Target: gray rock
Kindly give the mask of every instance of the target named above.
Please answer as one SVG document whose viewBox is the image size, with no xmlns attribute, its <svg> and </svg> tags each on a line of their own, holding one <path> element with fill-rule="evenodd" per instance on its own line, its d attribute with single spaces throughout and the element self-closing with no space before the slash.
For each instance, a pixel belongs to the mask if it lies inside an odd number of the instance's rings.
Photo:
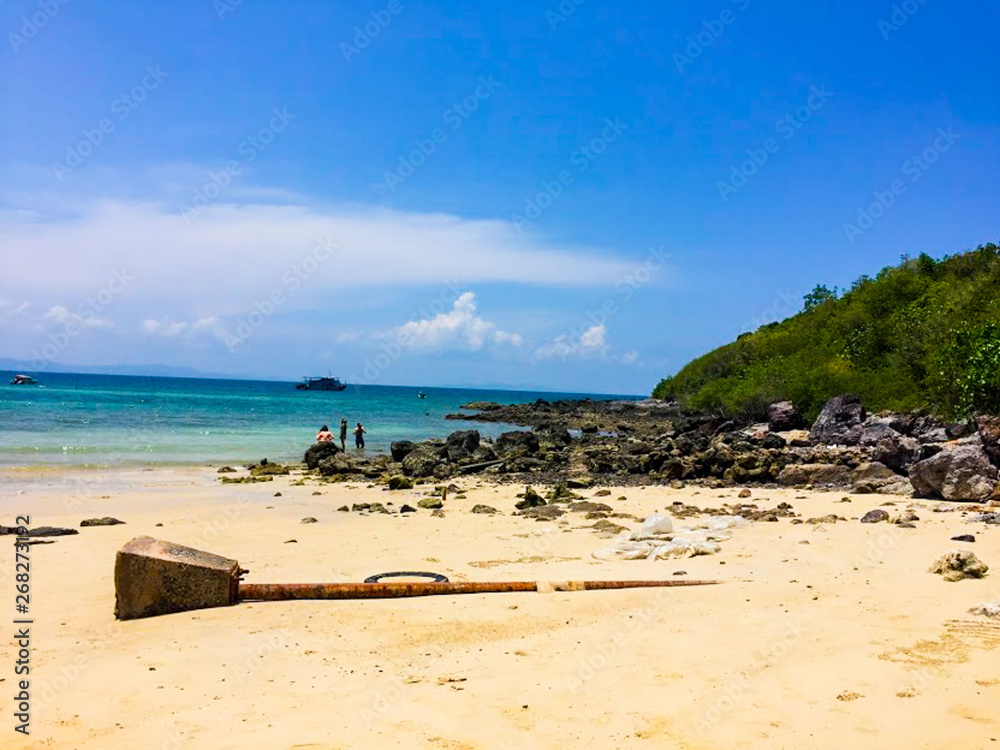
<svg viewBox="0 0 1000 750">
<path fill-rule="evenodd" d="M 487 505 L 481 504 L 477 504 L 471 509 L 470 513 L 481 514 L 495 514 L 499 512 L 497 509 Z"/>
<path fill-rule="evenodd" d="M 828 401 L 814 423 L 810 432 L 810 441 L 814 444 L 845 445 L 857 445 L 860 439 L 866 417 L 866 411 L 859 398 L 852 394 L 843 394 Z"/>
<path fill-rule="evenodd" d="M 304 460 L 309 470 L 315 470 L 319 465 L 322 460 L 336 455 L 341 452 L 340 446 L 332 442 L 320 442 L 312 445 L 305 453 Z"/>
<path fill-rule="evenodd" d="M 510 458 L 537 453 L 540 447 L 537 435 L 533 432 L 521 431 L 512 431 L 500 435 L 494 442 L 494 449 L 499 458 Z"/>
<path fill-rule="evenodd" d="M 806 421 L 790 401 L 783 401 L 769 405 L 768 413 L 768 423 L 769 427 L 772 432 L 781 432 L 799 429 L 806 426 Z"/>
<path fill-rule="evenodd" d="M 994 465 L 1000 466 L 1000 417 L 981 415 L 976 417 L 976 424 L 979 436 L 985 453 Z"/>
<path fill-rule="evenodd" d="M 424 498 L 418 501 L 418 506 L 427 509 L 439 509 L 443 507 L 443 503 L 441 497 L 427 497 L 429 498 Z"/>
<path fill-rule="evenodd" d="M 777 478 L 778 483 L 787 486 L 812 484 L 829 485 L 845 485 L 850 484 L 852 477 L 852 470 L 848 466 L 837 464 L 827 464 L 791 464 L 782 469 Z"/>
<path fill-rule="evenodd" d="M 80 526 L 83 527 L 108 526 L 119 525 L 126 523 L 125 522 L 113 517 L 104 517 L 100 518 L 94 518 L 81 521 Z"/>
<path fill-rule="evenodd" d="M 480 445 L 480 433 L 476 430 L 453 431 L 447 438 L 446 445 L 448 459 L 453 462 L 466 461 L 471 459 L 473 455 Z"/>
<path fill-rule="evenodd" d="M 406 455 L 402 462 L 403 471 L 407 474 L 416 477 L 428 477 L 433 475 L 435 467 L 441 462 L 443 449 L 426 445 L 421 445 Z"/>
<path fill-rule="evenodd" d="M 410 441 L 397 441 L 391 443 L 390 448 L 391 457 L 394 462 L 400 462 L 411 452 L 418 446 L 418 444 Z"/>
<path fill-rule="evenodd" d="M 318 523 L 317 519 L 313 517 L 304 517 L 300 522 L 300 523 L 305 524 L 309 524 Z"/>
<path fill-rule="evenodd" d="M 541 497 L 531 486 L 526 488 L 525 492 L 519 495 L 522 499 L 515 503 L 515 508 L 519 510 L 523 510 L 527 508 L 542 506 L 547 504 L 544 498 Z"/>
<path fill-rule="evenodd" d="M 408 490 L 413 488 L 414 486 L 412 479 L 401 476 L 391 476 L 388 482 L 388 488 L 391 490 Z"/>
<path fill-rule="evenodd" d="M 882 509 L 874 509 L 865 514 L 860 521 L 862 523 L 871 524 L 889 521 L 889 516 L 888 512 Z"/>
<path fill-rule="evenodd" d="M 981 500 L 990 496 L 997 487 L 998 470 L 990 461 L 981 444 L 966 442 L 945 449 L 929 458 L 912 465 L 909 470 L 909 476 L 917 497 L 938 497 L 948 500 Z"/>
</svg>

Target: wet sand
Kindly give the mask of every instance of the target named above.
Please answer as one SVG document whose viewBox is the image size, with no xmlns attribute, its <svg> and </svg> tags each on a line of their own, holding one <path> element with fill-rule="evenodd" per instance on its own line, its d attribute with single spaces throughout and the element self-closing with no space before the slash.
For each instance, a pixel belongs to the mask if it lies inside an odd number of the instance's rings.
<svg viewBox="0 0 1000 750">
<path fill-rule="evenodd" d="M 213 469 L 159 469 L 152 471 L 5 471 L 0 478 L 0 523 L 11 525 L 18 514 L 31 513 L 33 525 L 78 526 L 81 519 L 111 515 L 126 525 L 80 529 L 81 534 L 31 548 L 31 736 L 13 733 L 14 640 L 0 641 L 0 693 L 8 697 L 1 745 L 5 748 L 491 748 L 980 748 L 1000 746 L 1000 622 L 967 613 L 974 604 L 1000 600 L 1000 527 L 963 523 L 962 512 L 934 513 L 935 501 L 754 488 L 751 501 L 768 508 L 787 500 L 804 519 L 838 513 L 847 522 L 793 525 L 788 518 L 736 530 L 717 555 L 666 561 L 596 561 L 590 553 L 608 544 L 578 512 L 549 523 L 510 516 L 519 488 L 459 480 L 468 497 L 447 499 L 444 519 L 423 510 L 408 516 L 336 512 L 339 505 L 369 502 L 417 505 L 422 489 L 389 492 L 356 484 L 292 486 L 288 476 L 258 485 L 221 485 Z M 373 573 L 403 569 L 443 572 L 453 580 L 543 580 L 688 577 L 721 580 L 722 586 L 597 592 L 500 594 L 379 601 L 258 603 L 119 623 L 113 618 L 115 551 L 137 535 L 148 535 L 233 557 L 250 570 L 247 582 L 360 581 Z M 737 502 L 737 489 L 615 488 L 609 499 L 583 489 L 581 495 L 639 517 L 681 501 L 707 508 Z M 985 579 L 949 583 L 926 571 L 936 557 L 950 548 L 970 548 L 993 569 Z M 889 500 L 891 515 L 912 506 L 920 519 L 914 529 L 858 523 L 859 516 Z M 12 539 L 0 564 L 1 609 L 13 620 Z M 470 514 L 476 503 L 492 504 L 502 515 Z M 948 541 L 963 532 L 977 536 L 974 545 Z"/>
</svg>

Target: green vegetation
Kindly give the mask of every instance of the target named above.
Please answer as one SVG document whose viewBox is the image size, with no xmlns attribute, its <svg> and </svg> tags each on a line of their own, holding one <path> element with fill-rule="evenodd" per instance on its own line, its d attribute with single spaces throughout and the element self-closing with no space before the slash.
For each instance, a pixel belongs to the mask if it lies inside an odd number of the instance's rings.
<svg viewBox="0 0 1000 750">
<path fill-rule="evenodd" d="M 992 244 L 938 261 L 925 254 L 880 271 L 874 279 L 863 276 L 841 295 L 820 285 L 805 297 L 804 311 L 782 322 L 769 324 L 695 360 L 656 387 L 654 398 L 674 398 L 692 408 L 747 418 L 764 418 L 768 404 L 788 398 L 809 418 L 814 418 L 828 398 L 847 391 L 858 394 L 869 409 L 913 410 L 922 407 L 944 418 L 962 418 L 976 412 L 1000 413 L 1000 248 Z"/>
</svg>

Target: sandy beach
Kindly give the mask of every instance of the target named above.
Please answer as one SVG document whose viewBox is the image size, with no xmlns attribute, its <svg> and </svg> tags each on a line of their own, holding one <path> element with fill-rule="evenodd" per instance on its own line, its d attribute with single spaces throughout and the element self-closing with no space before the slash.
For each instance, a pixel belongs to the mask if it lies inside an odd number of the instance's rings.
<svg viewBox="0 0 1000 750">
<path fill-rule="evenodd" d="M 255 485 L 221 485 L 213 468 L 96 471 L 64 470 L 4 471 L 1 524 L 30 512 L 33 525 L 76 526 L 85 518 L 111 515 L 126 522 L 31 547 L 31 737 L 12 733 L 13 640 L 0 641 L 0 690 L 8 699 L 3 746 L 14 748 L 431 748 L 987 748 L 1000 741 L 1000 621 L 967 613 L 971 606 L 1000 598 L 1000 528 L 963 522 L 963 510 L 932 512 L 938 502 L 885 496 L 754 489 L 749 500 L 766 509 L 788 501 L 803 520 L 835 513 L 848 520 L 834 523 L 760 522 L 734 532 L 719 554 L 667 561 L 597 561 L 590 553 L 609 544 L 579 512 L 548 523 L 510 515 L 520 487 L 459 479 L 468 496 L 445 500 L 445 515 L 338 513 L 344 503 L 417 503 L 426 487 L 392 492 L 356 483 L 292 485 L 295 476 Z M 402 569 L 435 571 L 457 580 L 544 580 L 689 577 L 722 581 L 718 586 L 597 592 L 501 594 L 377 601 L 259 603 L 124 622 L 113 619 L 115 552 L 138 535 L 148 535 L 233 557 L 250 570 L 247 582 L 360 581 L 374 573 Z M 639 518 L 679 501 L 705 508 L 736 502 L 739 489 L 612 488 L 611 497 L 595 497 L 596 488 L 579 493 Z M 952 547 L 971 549 L 993 569 L 985 579 L 950 583 L 927 571 L 934 559 Z M 911 507 L 919 517 L 915 528 L 859 523 L 860 516 L 878 506 L 895 515 Z M 5 613 L 13 615 L 12 539 L 0 567 Z M 498 508 L 497 516 L 469 513 L 479 502 Z M 949 541 L 952 536 L 972 533 L 975 544 Z M 639 521 L 617 518 L 630 529 Z"/>
</svg>

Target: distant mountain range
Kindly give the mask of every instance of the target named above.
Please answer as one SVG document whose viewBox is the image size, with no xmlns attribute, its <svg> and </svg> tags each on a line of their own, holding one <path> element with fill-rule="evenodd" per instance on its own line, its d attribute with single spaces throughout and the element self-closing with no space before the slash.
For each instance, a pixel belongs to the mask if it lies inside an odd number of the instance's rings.
<svg viewBox="0 0 1000 750">
<path fill-rule="evenodd" d="M 35 366 L 29 361 L 6 358 L 0 358 L 0 371 L 5 370 L 12 372 L 35 374 L 41 372 L 139 376 L 154 377 L 180 377 L 218 379 L 247 379 L 266 380 L 270 378 L 236 376 L 231 374 L 211 373 L 188 367 L 153 364 L 147 365 L 132 365 L 126 364 L 95 366 L 51 363 L 42 371 L 37 370 Z"/>
</svg>

